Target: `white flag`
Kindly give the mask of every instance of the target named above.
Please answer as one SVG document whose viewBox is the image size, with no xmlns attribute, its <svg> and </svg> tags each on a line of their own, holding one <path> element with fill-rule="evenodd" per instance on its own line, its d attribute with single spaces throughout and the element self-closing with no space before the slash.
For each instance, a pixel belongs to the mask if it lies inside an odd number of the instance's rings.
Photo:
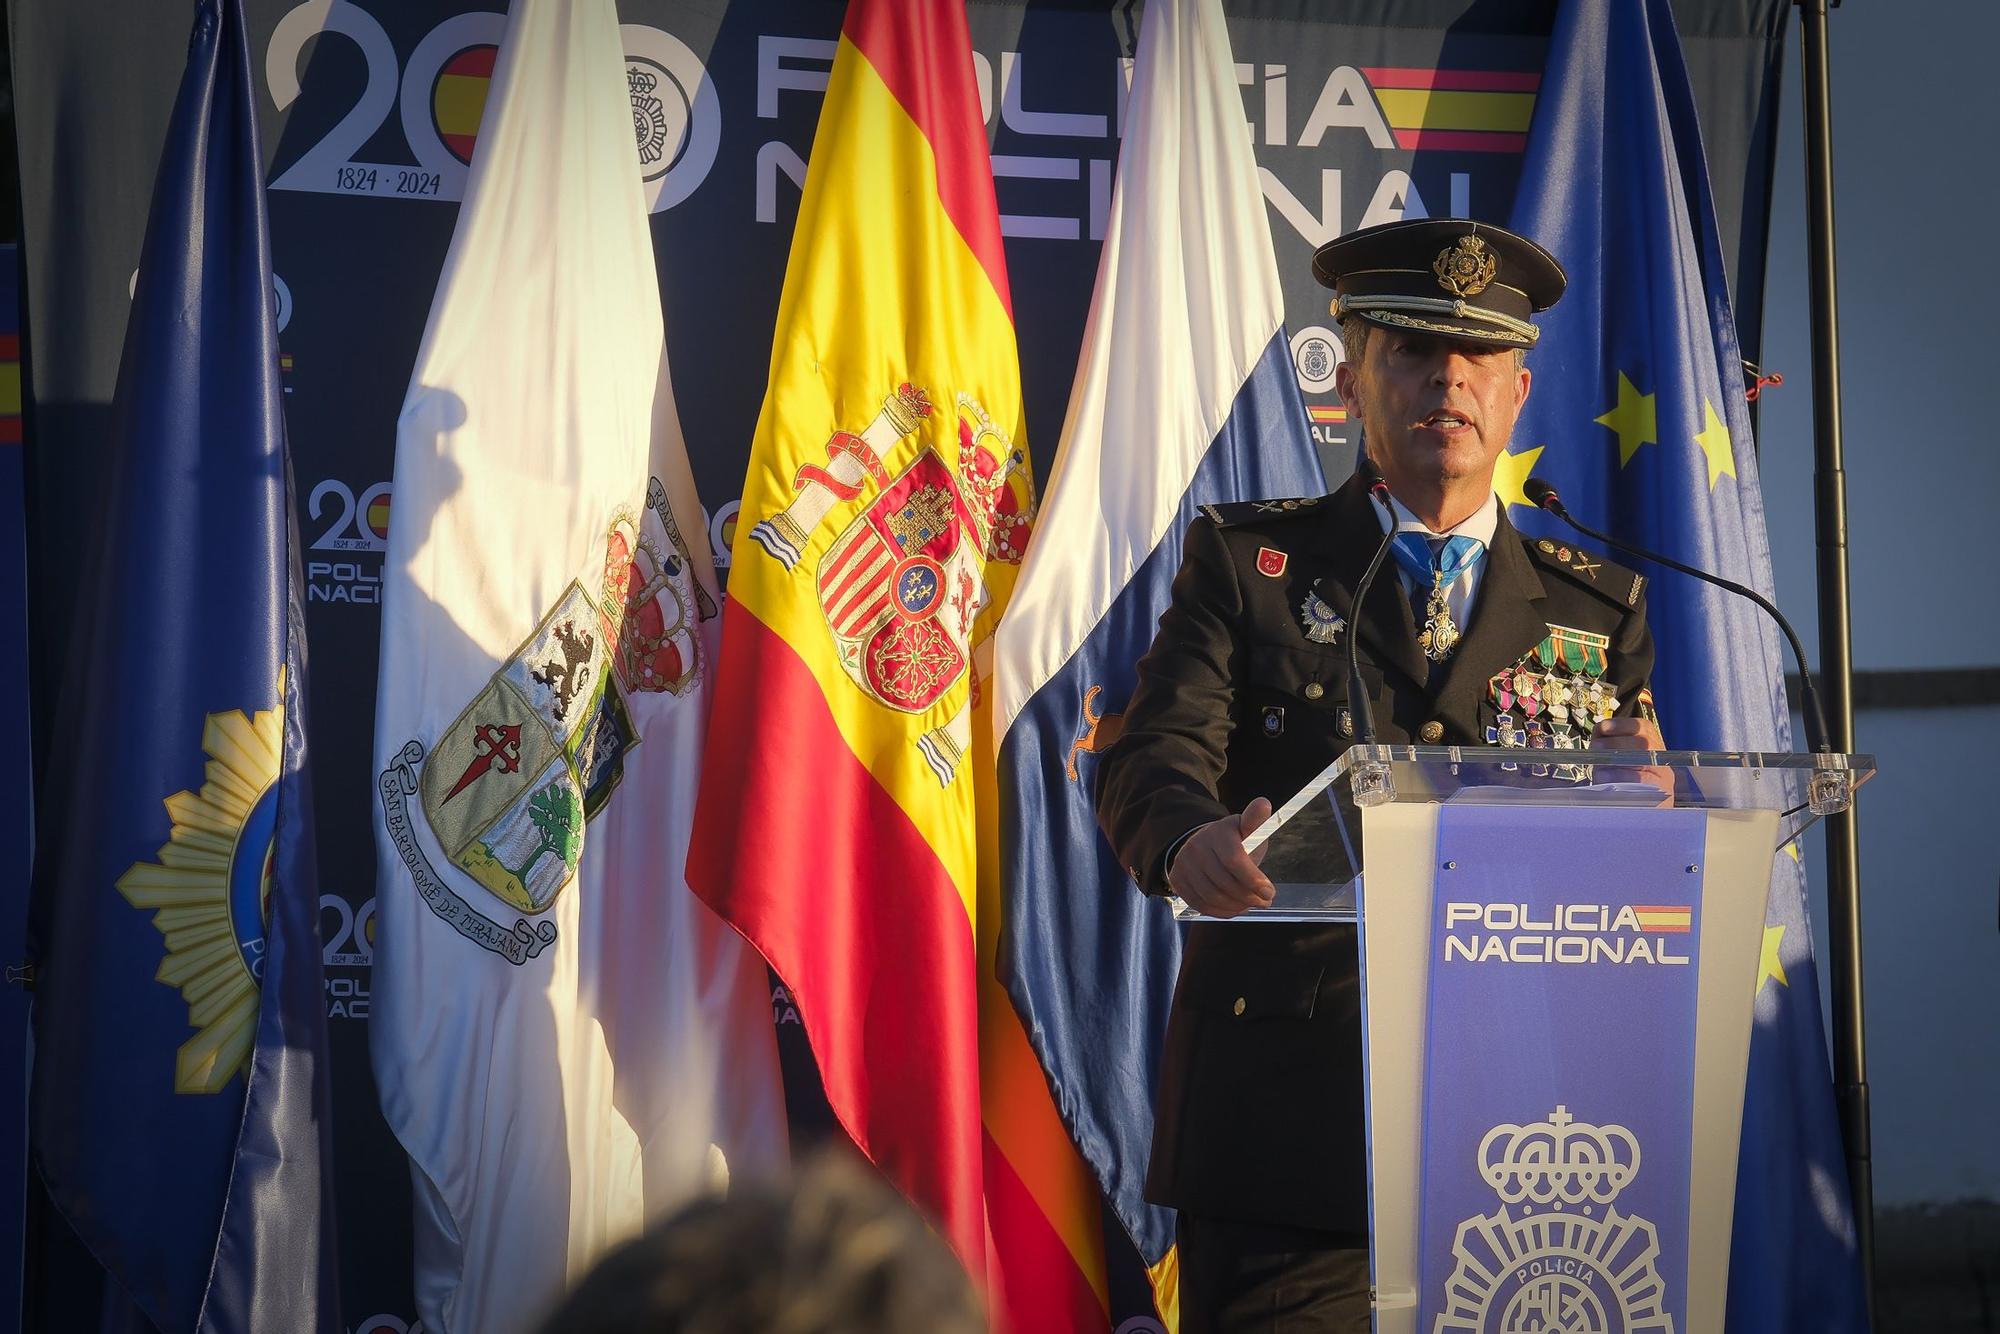
<svg viewBox="0 0 2000 1334">
<path fill-rule="evenodd" d="M 666 371 L 658 288 L 613 0 L 513 0 L 464 198 L 398 429 L 394 519 L 385 569 L 376 740 L 379 863 L 372 1057 L 385 1113 L 414 1165 L 418 1313 L 431 1334 L 500 1334 L 529 1327 L 605 1248 L 693 1194 L 780 1163 L 786 1151 L 783 1102 L 763 963 L 689 892 L 684 880 L 719 599 Z"/>
<path fill-rule="evenodd" d="M 1181 931 L 1160 901 L 1143 897 L 1095 825 L 1096 756 L 1119 733 L 1142 658 L 1168 606 L 1187 528 L 1211 504 L 1320 494 L 1325 488 L 1294 371 L 1269 223 L 1220 0 L 1153 0 L 1144 10 L 1115 185 L 1069 409 L 1035 537 L 996 639 L 992 678 L 1006 862 L 1003 980 L 1048 1076 L 1064 1119 L 1153 1279 L 1163 1311 L 1175 1293 L 1174 1216 L 1143 1197 L 1165 1023 L 1180 965 Z"/>
</svg>

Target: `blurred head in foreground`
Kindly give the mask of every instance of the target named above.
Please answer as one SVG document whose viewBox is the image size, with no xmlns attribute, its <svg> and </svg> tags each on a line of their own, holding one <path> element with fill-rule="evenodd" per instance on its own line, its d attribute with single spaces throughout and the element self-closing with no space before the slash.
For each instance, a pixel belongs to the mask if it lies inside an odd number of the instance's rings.
<svg viewBox="0 0 2000 1334">
<path fill-rule="evenodd" d="M 784 1184 L 738 1185 L 729 1196 L 696 1202 L 605 1257 L 543 1326 L 543 1334 L 981 1334 L 988 1327 L 973 1287 L 952 1252 L 905 1201 L 863 1165 L 845 1156 L 821 1155 Z"/>
</svg>

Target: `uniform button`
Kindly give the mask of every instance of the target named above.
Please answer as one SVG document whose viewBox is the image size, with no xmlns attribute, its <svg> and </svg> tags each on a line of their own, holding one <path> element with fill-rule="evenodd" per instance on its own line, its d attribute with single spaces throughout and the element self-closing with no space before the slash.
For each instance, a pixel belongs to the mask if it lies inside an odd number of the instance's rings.
<svg viewBox="0 0 2000 1334">
<path fill-rule="evenodd" d="M 1234 1002 L 1232 1009 L 1235 1015 L 1240 1016 L 1244 1014 L 1247 1007 L 1247 1003 L 1244 997 L 1239 996 Z"/>
<path fill-rule="evenodd" d="M 1424 723 L 1419 730 L 1419 738 L 1425 744 L 1436 744 L 1441 740 L 1444 734 L 1443 724 L 1437 720 L 1431 720 Z"/>
<path fill-rule="evenodd" d="M 1309 700 L 1319 700 L 1324 694 L 1324 688 L 1318 681 L 1307 683 L 1303 690 L 1304 697 Z"/>
</svg>

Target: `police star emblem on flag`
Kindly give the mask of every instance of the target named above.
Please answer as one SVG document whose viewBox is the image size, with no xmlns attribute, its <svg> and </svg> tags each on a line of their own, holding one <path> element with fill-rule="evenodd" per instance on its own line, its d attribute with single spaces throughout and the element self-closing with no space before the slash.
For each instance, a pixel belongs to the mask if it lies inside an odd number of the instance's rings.
<svg viewBox="0 0 2000 1334">
<path fill-rule="evenodd" d="M 283 708 L 250 712 L 236 710 L 208 714 L 202 736 L 207 778 L 199 790 L 178 792 L 163 801 L 174 825 L 168 843 L 159 849 L 156 862 L 135 862 L 116 882 L 117 890 L 136 908 L 151 908 L 167 947 L 156 980 L 181 990 L 196 1034 L 178 1049 L 174 1083 L 176 1093 L 219 1093 L 248 1061 L 254 1043 L 264 966 L 266 906 L 271 887 L 284 725 Z M 276 696 L 284 699 L 284 671 L 280 671 Z"/>
</svg>

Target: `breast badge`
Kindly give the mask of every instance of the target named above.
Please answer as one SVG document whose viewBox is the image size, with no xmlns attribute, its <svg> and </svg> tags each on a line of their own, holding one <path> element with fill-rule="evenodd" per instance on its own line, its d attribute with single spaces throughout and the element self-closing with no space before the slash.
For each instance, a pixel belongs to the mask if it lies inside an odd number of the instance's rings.
<svg viewBox="0 0 2000 1334">
<path fill-rule="evenodd" d="M 1336 646 L 1347 623 L 1318 593 L 1316 588 L 1307 594 L 1300 607 L 1300 622 L 1305 637 L 1311 642 Z"/>
</svg>

